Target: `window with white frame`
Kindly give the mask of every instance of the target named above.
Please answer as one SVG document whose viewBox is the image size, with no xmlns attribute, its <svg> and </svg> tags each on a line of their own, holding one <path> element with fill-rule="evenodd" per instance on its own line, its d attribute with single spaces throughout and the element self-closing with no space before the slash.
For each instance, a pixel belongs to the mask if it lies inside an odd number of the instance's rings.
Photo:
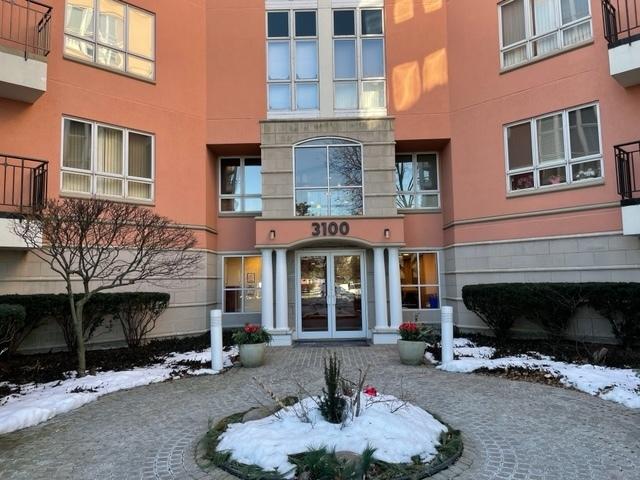
<svg viewBox="0 0 640 480">
<path fill-rule="evenodd" d="M 517 191 L 551 187 L 556 185 L 575 184 L 586 181 L 601 178 L 603 170 L 600 137 L 598 106 L 594 104 L 557 112 L 509 125 L 505 127 L 505 145 L 507 160 L 507 178 L 508 190 L 512 192 Z"/>
<path fill-rule="evenodd" d="M 296 146 L 294 150 L 295 216 L 354 216 L 363 214 L 363 190 L 362 149 L 361 144 L 350 140 L 337 138 L 320 138 L 307 141 Z"/>
<path fill-rule="evenodd" d="M 339 110 L 358 110 L 383 109 L 386 105 L 385 81 L 384 42 L 384 31 L 383 10 L 378 8 L 364 8 L 360 9 L 341 9 L 333 11 L 334 102 L 334 109 Z"/>
<path fill-rule="evenodd" d="M 261 177 L 261 162 L 260 158 L 252 157 L 236 157 L 232 158 L 220 158 L 220 212 L 261 212 L 262 208 L 261 193 L 262 182 Z"/>
<path fill-rule="evenodd" d="M 153 80 L 155 76 L 155 14 L 116 0 L 67 0 L 65 9 L 64 32 L 64 55 L 143 78 Z"/>
<path fill-rule="evenodd" d="M 438 265 L 437 253 L 433 252 L 401 252 L 400 257 L 400 273 L 402 305 L 404 309 L 417 310 L 432 309 L 436 309 L 440 308 Z"/>
<path fill-rule="evenodd" d="M 501 51 L 501 63 L 503 68 L 508 68 L 555 52 L 592 39 L 592 24 L 589 0 L 508 0 L 499 4 Z"/>
<path fill-rule="evenodd" d="M 405 153 L 396 155 L 395 165 L 396 171 L 396 187 L 397 191 L 396 204 L 398 209 L 419 209 L 440 208 L 440 202 L 438 172 L 438 158 L 436 153 Z"/>
<path fill-rule="evenodd" d="M 149 134 L 109 125 L 69 118 L 63 118 L 63 135 L 61 181 L 61 189 L 63 193 L 95 195 L 105 197 L 135 200 L 153 200 L 153 164 L 154 136 Z"/>
<path fill-rule="evenodd" d="M 223 311 L 226 313 L 256 313 L 261 311 L 261 256 L 229 256 L 223 258 L 224 266 L 224 273 Z"/>
<path fill-rule="evenodd" d="M 314 111 L 319 109 L 318 39 L 316 11 L 310 10 L 267 11 L 267 61 L 268 105 L 269 111 Z"/>
</svg>

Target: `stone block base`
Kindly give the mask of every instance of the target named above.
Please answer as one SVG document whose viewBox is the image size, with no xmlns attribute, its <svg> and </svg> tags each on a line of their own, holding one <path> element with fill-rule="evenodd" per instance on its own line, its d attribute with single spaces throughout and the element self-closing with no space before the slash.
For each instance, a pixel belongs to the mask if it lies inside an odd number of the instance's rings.
<svg viewBox="0 0 640 480">
<path fill-rule="evenodd" d="M 395 345 L 400 337 L 397 329 L 386 328 L 388 329 L 373 329 L 372 341 L 374 345 Z"/>
<path fill-rule="evenodd" d="M 268 331 L 272 336 L 272 340 L 269 345 L 273 347 L 283 347 L 292 345 L 292 334 L 291 330 L 287 329 L 281 330 L 283 329 L 276 329 Z"/>
</svg>

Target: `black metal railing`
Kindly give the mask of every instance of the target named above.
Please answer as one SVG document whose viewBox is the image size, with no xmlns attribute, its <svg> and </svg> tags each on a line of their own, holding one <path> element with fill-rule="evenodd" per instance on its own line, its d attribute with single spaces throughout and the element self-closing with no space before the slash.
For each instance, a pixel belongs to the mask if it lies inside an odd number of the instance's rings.
<svg viewBox="0 0 640 480">
<path fill-rule="evenodd" d="M 624 144 L 618 145 L 614 147 L 616 163 L 616 170 L 618 189 L 623 204 L 628 203 L 636 203 L 640 202 L 640 172 L 636 168 L 636 164 L 640 164 L 640 140 Z"/>
<path fill-rule="evenodd" d="M 0 212 L 21 214 L 36 212 L 44 206 L 47 198 L 47 186 L 48 162 L 40 160 L 0 154 Z"/>
<path fill-rule="evenodd" d="M 45 56 L 50 52 L 50 28 L 52 7 L 33 0 L 0 0 L 0 43 L 17 48 L 24 52 L 25 59 L 30 53 Z"/>
<path fill-rule="evenodd" d="M 602 4 L 604 28 L 604 34 L 610 48 L 640 40 L 640 0 L 601 0 Z"/>
</svg>

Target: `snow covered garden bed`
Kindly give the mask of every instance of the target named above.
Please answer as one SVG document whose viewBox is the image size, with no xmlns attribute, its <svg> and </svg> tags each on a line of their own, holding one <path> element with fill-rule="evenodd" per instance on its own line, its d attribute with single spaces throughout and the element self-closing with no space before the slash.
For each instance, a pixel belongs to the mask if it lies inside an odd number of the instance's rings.
<svg viewBox="0 0 640 480">
<path fill-rule="evenodd" d="M 462 450 L 460 433 L 452 430 L 423 409 L 394 396 L 380 394 L 372 387 L 363 388 L 364 376 L 357 382 L 348 382 L 340 376 L 339 365 L 332 381 L 325 366 L 325 387 L 322 395 L 276 400 L 276 408 L 261 407 L 227 417 L 213 427 L 202 442 L 200 450 L 201 466 L 221 468 L 240 478 L 254 478 L 269 479 L 294 478 L 312 480 L 321 478 L 364 479 L 425 478 L 447 467 L 458 458 Z"/>
<path fill-rule="evenodd" d="M 468 373 L 485 369 L 489 371 L 502 371 L 512 369 L 526 370 L 536 372 L 541 372 L 555 379 L 562 385 L 608 400 L 620 403 L 630 408 L 640 408 L 640 372 L 629 368 L 616 368 L 556 361 L 552 357 L 534 352 L 526 354 L 494 358 L 496 350 L 492 347 L 480 346 L 465 338 L 455 338 L 454 343 L 454 360 L 444 365 L 438 365 L 438 369 L 451 372 Z M 428 351 L 425 358 L 432 363 L 437 363 Z"/>
<path fill-rule="evenodd" d="M 211 356 L 210 349 L 197 352 L 170 353 L 160 362 L 143 367 L 137 367 L 129 370 L 97 372 L 78 379 L 72 371 L 68 373 L 68 379 L 39 384 L 34 383 L 18 385 L 13 385 L 6 382 L 0 382 L 0 386 L 20 391 L 0 399 L 0 434 L 6 433 L 39 424 L 57 415 L 70 411 L 95 400 L 101 396 L 113 392 L 190 375 L 216 374 L 217 372 L 210 369 Z M 237 349 L 233 348 L 224 353 L 225 367 L 232 365 L 232 358 L 237 355 Z"/>
</svg>

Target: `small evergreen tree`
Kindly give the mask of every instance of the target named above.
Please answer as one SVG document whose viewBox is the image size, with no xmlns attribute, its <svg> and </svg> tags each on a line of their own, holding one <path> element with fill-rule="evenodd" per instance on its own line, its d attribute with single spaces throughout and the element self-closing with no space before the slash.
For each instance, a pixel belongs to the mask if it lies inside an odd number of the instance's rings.
<svg viewBox="0 0 640 480">
<path fill-rule="evenodd" d="M 341 386 L 341 363 L 334 352 L 329 357 L 324 359 L 324 370 L 325 386 L 322 391 L 322 395 L 318 403 L 319 408 L 321 413 L 326 420 L 331 423 L 340 424 L 344 420 L 346 407 L 347 403 L 342 393 Z"/>
</svg>

